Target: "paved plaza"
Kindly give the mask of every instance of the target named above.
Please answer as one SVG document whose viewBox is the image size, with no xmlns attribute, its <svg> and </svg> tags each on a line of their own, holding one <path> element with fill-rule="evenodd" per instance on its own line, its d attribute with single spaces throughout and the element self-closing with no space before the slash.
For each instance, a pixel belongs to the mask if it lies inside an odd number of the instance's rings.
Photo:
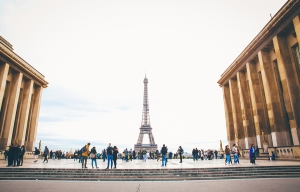
<svg viewBox="0 0 300 192">
<path fill-rule="evenodd" d="M 127 192 L 191 192 L 208 191 L 237 192 L 241 191 L 246 192 L 298 192 L 300 188 L 300 178 L 287 179 L 256 179 L 224 180 L 200 181 L 161 182 L 96 182 L 74 181 L 0 181 L 0 191 L 7 192 L 54 192 L 63 192 L 67 191 L 76 192 L 80 192 L 84 191 L 91 192 L 120 192 L 118 191 Z"/>
<path fill-rule="evenodd" d="M 49 159 L 49 163 L 43 163 L 43 159 L 39 159 L 37 162 L 33 162 L 33 159 L 24 159 L 24 165 L 17 168 L 57 168 L 61 169 L 65 168 L 68 169 L 72 169 L 76 168 L 81 169 L 81 163 L 72 159 L 68 159 L 54 160 Z M 168 159 L 167 166 L 162 168 L 206 168 L 221 167 L 225 167 L 225 159 L 203 160 L 194 161 L 191 159 L 183 159 L 183 163 L 179 163 L 179 159 Z M 161 161 L 153 160 L 147 160 L 145 163 L 141 160 L 135 160 L 127 162 L 117 159 L 117 169 L 161 169 Z M 256 161 L 257 165 L 252 165 L 248 159 L 240 159 L 240 165 L 232 165 L 235 166 L 279 166 L 292 165 L 296 165 L 300 166 L 300 161 L 276 161 L 258 160 Z M 100 169 L 105 169 L 107 166 L 107 161 L 103 162 L 103 159 L 97 159 L 97 164 Z M 0 160 L 0 167 L 6 167 L 8 161 Z M 90 159 L 88 159 L 87 164 L 88 169 L 92 168 Z"/>
<path fill-rule="evenodd" d="M 107 192 L 114 191 L 137 192 L 155 191 L 160 192 L 168 191 L 176 192 L 187 191 L 185 192 L 208 191 L 243 191 L 247 192 L 258 191 L 271 192 L 280 191 L 300 191 L 300 178 L 260 179 L 242 179 L 218 180 L 180 181 L 165 181 L 159 182 L 139 181 L 121 181 L 117 182 L 111 181 L 48 181 L 37 180 L 33 181 L 24 181 L 20 180 L 12 181 L 0 181 L 0 191 L 19 192 L 19 191 L 28 192 L 33 192 L 37 191 L 42 192 L 57 192 L 69 190 L 73 192 L 80 191 L 103 191 Z M 81 164 L 71 159 L 53 160 L 49 160 L 49 163 L 43 163 L 43 160 L 39 159 L 35 164 L 32 159 L 24 159 L 24 166 L 16 167 L 16 169 L 29 168 L 56 168 L 60 169 L 64 168 L 69 169 L 81 169 Z M 179 159 L 169 159 L 166 169 L 175 168 L 202 168 L 225 167 L 224 159 L 197 161 L 190 159 L 183 160 L 183 163 L 179 163 Z M 165 169 L 161 167 L 161 161 L 151 160 L 144 162 L 140 160 L 135 160 L 127 162 L 118 159 L 117 169 Z M 242 166 L 246 167 L 253 166 L 269 166 L 300 165 L 300 161 L 275 161 L 257 160 L 257 165 L 251 165 L 248 159 L 240 159 L 241 164 L 232 166 Z M 97 160 L 99 171 L 104 171 L 107 165 L 107 161 L 103 162 L 101 159 Z M 7 162 L 3 160 L 0 160 L 0 167 L 5 168 Z M 91 160 L 88 160 L 88 169 L 91 169 Z"/>
</svg>

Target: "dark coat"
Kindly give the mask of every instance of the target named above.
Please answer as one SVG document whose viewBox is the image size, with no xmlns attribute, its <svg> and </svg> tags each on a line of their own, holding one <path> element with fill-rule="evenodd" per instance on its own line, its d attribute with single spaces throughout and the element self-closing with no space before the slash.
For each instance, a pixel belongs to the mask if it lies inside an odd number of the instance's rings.
<svg viewBox="0 0 300 192">
<path fill-rule="evenodd" d="M 113 157 L 114 159 L 117 158 L 117 154 L 119 153 L 118 148 L 114 148 L 113 151 Z"/>
</svg>

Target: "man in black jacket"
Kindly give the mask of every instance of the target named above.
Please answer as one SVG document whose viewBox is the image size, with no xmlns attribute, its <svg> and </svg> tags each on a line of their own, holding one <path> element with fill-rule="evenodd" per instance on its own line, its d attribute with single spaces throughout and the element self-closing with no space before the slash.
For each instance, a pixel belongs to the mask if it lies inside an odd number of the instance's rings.
<svg viewBox="0 0 300 192">
<path fill-rule="evenodd" d="M 162 167 L 165 166 L 166 166 L 166 161 L 167 147 L 166 149 L 165 145 L 164 143 L 162 149 L 161 147 L 162 161 Z"/>
<path fill-rule="evenodd" d="M 8 154 L 8 163 L 7 167 L 9 167 L 13 165 L 13 161 L 14 147 L 12 143 L 9 147 Z"/>
<path fill-rule="evenodd" d="M 109 143 L 109 145 L 106 150 L 107 154 L 107 158 L 108 162 L 106 170 L 107 168 L 108 170 L 110 165 L 112 170 L 113 158 L 113 146 L 112 148 L 111 143 Z"/>
</svg>

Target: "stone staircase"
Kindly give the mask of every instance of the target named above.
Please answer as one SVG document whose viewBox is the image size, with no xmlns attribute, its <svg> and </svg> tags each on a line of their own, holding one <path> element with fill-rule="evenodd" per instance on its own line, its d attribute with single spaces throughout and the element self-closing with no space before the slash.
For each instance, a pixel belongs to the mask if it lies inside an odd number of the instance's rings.
<svg viewBox="0 0 300 192">
<path fill-rule="evenodd" d="M 207 180 L 230 179 L 264 178 L 300 178 L 300 166 L 255 166 L 247 167 L 231 166 L 233 167 L 211 168 L 176 169 L 111 169 L 107 170 L 101 169 L 62 169 L 40 168 L 0 168 L 0 180 L 66 180 L 89 181 L 172 181 L 195 180 Z"/>
</svg>

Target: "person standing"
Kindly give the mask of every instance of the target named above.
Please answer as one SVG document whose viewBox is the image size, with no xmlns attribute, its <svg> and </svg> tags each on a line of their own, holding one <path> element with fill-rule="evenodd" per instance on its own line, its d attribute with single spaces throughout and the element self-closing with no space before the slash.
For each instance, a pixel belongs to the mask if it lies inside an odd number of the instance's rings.
<svg viewBox="0 0 300 192">
<path fill-rule="evenodd" d="M 180 162 L 178 163 L 182 163 L 182 158 L 183 150 L 181 146 L 179 146 L 178 151 L 177 151 L 180 157 Z"/>
<path fill-rule="evenodd" d="M 12 142 L 11 145 L 9 147 L 7 154 L 8 163 L 7 167 L 11 167 L 13 165 L 13 161 L 14 147 Z"/>
<path fill-rule="evenodd" d="M 167 147 L 166 149 L 165 145 L 164 143 L 162 149 L 161 147 L 162 161 L 162 167 L 165 166 L 166 166 L 166 161 Z"/>
<path fill-rule="evenodd" d="M 39 148 L 38 150 L 36 146 L 35 148 L 34 155 L 34 162 L 37 162 L 38 155 L 40 154 Z"/>
<path fill-rule="evenodd" d="M 90 143 L 86 143 L 88 144 L 86 145 L 81 149 L 82 153 L 82 168 L 89 168 L 86 166 L 87 160 L 87 158 L 89 153 L 89 149 Z"/>
<path fill-rule="evenodd" d="M 159 160 L 159 150 L 156 150 L 155 155 L 158 162 Z"/>
<path fill-rule="evenodd" d="M 23 164 L 23 159 L 26 149 L 25 151 L 25 147 L 23 144 L 20 149 L 20 154 L 18 164 L 18 166 L 22 166 Z"/>
<path fill-rule="evenodd" d="M 48 164 L 48 158 L 49 150 L 47 146 L 46 145 L 43 153 L 44 158 L 43 162 L 43 164 L 46 160 Z"/>
<path fill-rule="evenodd" d="M 133 153 L 131 148 L 129 152 L 129 158 L 131 162 L 132 160 L 132 155 Z"/>
<path fill-rule="evenodd" d="M 77 152 L 78 150 L 78 163 L 82 163 L 82 151 L 78 149 Z"/>
<path fill-rule="evenodd" d="M 114 169 L 116 169 L 117 161 L 117 156 L 119 152 L 117 147 L 115 146 L 114 145 L 113 152 L 113 157 L 114 165 Z"/>
<path fill-rule="evenodd" d="M 225 147 L 225 152 L 226 156 L 225 165 L 228 164 L 226 165 L 230 165 L 231 160 L 230 159 L 230 150 L 227 144 Z"/>
<path fill-rule="evenodd" d="M 125 161 L 128 162 L 128 152 L 127 147 L 124 151 L 125 157 Z"/>
<path fill-rule="evenodd" d="M 133 155 L 133 159 L 136 159 L 136 154 L 135 150 L 133 150 L 132 155 Z"/>
<path fill-rule="evenodd" d="M 109 143 L 109 145 L 106 150 L 108 163 L 107 166 L 106 170 L 107 168 L 108 170 L 110 166 L 112 170 L 113 158 L 113 148 L 111 147 L 111 143 Z"/>
<path fill-rule="evenodd" d="M 255 148 L 255 154 L 256 158 L 259 157 L 259 149 L 257 145 Z"/>
<path fill-rule="evenodd" d="M 256 159 L 255 155 L 255 151 L 254 144 L 252 144 L 249 150 L 249 154 L 250 162 L 251 163 L 255 165 L 256 165 L 255 160 Z"/>
<path fill-rule="evenodd" d="M 91 149 L 90 156 L 90 157 L 92 161 L 91 162 L 92 168 L 94 168 L 93 163 L 94 161 L 95 163 L 96 168 L 99 168 L 97 165 L 96 155 L 97 153 L 95 146 Z"/>
<path fill-rule="evenodd" d="M 16 145 L 15 147 L 14 145 L 14 149 L 13 152 L 14 150 L 13 157 L 13 166 L 18 166 L 19 159 L 20 153 L 21 152 L 20 145 Z"/>
<path fill-rule="evenodd" d="M 56 160 L 55 159 L 56 152 L 52 152 L 52 160 Z"/>
<path fill-rule="evenodd" d="M 104 163 L 105 161 L 105 160 L 107 157 L 106 149 L 105 148 L 102 152 L 102 157 Z"/>
<path fill-rule="evenodd" d="M 147 156 L 147 150 L 146 152 L 145 148 L 143 148 L 142 153 L 143 158 L 143 162 L 146 162 Z"/>
</svg>

